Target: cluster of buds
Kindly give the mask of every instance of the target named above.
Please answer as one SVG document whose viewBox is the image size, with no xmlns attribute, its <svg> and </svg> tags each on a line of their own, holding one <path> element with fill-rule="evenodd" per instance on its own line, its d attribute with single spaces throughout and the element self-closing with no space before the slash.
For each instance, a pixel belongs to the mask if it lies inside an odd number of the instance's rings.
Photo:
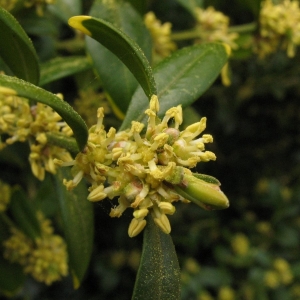
<svg viewBox="0 0 300 300">
<path fill-rule="evenodd" d="M 29 274 L 36 280 L 40 282 L 43 282 L 49 285 L 55 281 L 59 280 L 68 274 L 68 257 L 66 244 L 62 238 L 58 235 L 53 234 L 53 229 L 50 220 L 44 218 L 42 214 L 38 214 L 38 219 L 40 223 L 41 231 L 41 236 L 34 240 L 25 235 L 23 232 L 13 227 L 11 229 L 11 236 L 3 242 L 4 250 L 4 257 L 14 263 L 20 264 L 23 268 L 24 273 Z"/>
<path fill-rule="evenodd" d="M 284 0 L 278 4 L 273 4 L 272 0 L 266 0 L 262 2 L 259 21 L 260 23 L 260 37 L 257 43 L 255 50 L 258 54 L 262 58 L 269 54 L 274 52 L 281 46 L 286 49 L 288 57 L 294 57 L 295 53 L 295 49 L 300 43 L 300 10 L 298 1 Z"/>
<path fill-rule="evenodd" d="M 10 136 L 5 141 L 0 143 L 0 149 L 2 149 L 6 146 L 18 141 L 22 142 L 27 141 L 29 142 L 31 152 L 29 156 L 32 172 L 39 180 L 43 180 L 45 175 L 45 170 L 55 175 L 56 171 L 56 167 L 53 163 L 53 159 L 56 158 L 65 161 L 71 160 L 70 154 L 65 149 L 48 144 L 46 133 L 62 133 L 67 136 L 71 136 L 73 133 L 71 129 L 62 119 L 59 115 L 48 106 L 40 103 L 30 107 L 28 100 L 14 95 L 8 95 L 0 93 L 0 134 L 6 135 Z"/>
<path fill-rule="evenodd" d="M 228 27 L 229 29 L 229 18 L 221 12 L 216 10 L 211 6 L 205 9 L 199 8 L 195 8 L 195 15 L 197 23 L 196 27 L 198 31 L 199 35 L 200 42 L 221 42 L 229 45 L 232 49 L 236 49 L 238 46 L 234 41 L 238 38 L 238 34 L 233 32 L 229 32 Z"/>
<path fill-rule="evenodd" d="M 171 29 L 172 25 L 169 21 L 162 24 L 160 20 L 158 20 L 153 12 L 149 12 L 145 15 L 144 20 L 145 25 L 150 32 L 153 42 L 153 56 L 154 60 L 160 58 L 164 58 L 170 55 L 177 48 L 176 44 L 172 41 L 171 36 Z"/>
<path fill-rule="evenodd" d="M 164 233 L 170 233 L 171 228 L 167 215 L 171 215 L 175 212 L 174 201 L 189 202 L 190 199 L 206 209 L 228 208 L 229 204 L 228 199 L 221 191 L 217 180 L 209 176 L 203 177 L 194 174 L 188 169 L 195 167 L 198 162 L 205 162 L 216 159 L 215 154 L 209 151 L 205 151 L 205 144 L 213 141 L 212 136 L 207 134 L 198 137 L 206 127 L 206 118 L 202 118 L 199 122 L 192 124 L 182 131 L 179 130 L 179 125 L 183 122 L 181 105 L 168 110 L 162 120 L 158 119 L 159 104 L 157 96 L 153 95 L 150 101 L 150 107 L 145 112 L 148 117 L 147 128 L 143 132 L 144 124 L 133 121 L 130 129 L 118 132 L 113 128 L 106 132 L 103 125 L 103 109 L 99 108 L 97 113 L 98 123 L 90 128 L 88 142 L 84 150 L 77 155 L 74 161 L 67 163 L 57 160 L 56 163 L 64 166 L 73 165 L 72 170 L 73 180 L 63 180 L 68 190 L 73 189 L 84 176 L 92 183 L 89 189 L 88 201 L 100 201 L 107 197 L 111 199 L 118 197 L 118 206 L 111 209 L 110 217 L 120 217 L 127 208 L 133 208 L 133 218 L 129 226 L 128 233 L 131 238 L 141 232 L 146 224 L 145 218 L 150 212 L 156 224 Z M 172 127 L 168 126 L 172 118 L 174 122 Z"/>
</svg>

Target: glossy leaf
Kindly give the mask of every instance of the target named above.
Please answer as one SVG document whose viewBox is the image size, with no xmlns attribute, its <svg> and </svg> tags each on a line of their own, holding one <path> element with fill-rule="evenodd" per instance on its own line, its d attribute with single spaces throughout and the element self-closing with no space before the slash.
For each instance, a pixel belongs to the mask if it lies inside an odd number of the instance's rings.
<svg viewBox="0 0 300 300">
<path fill-rule="evenodd" d="M 94 231 L 93 208 L 91 203 L 87 199 L 87 195 L 88 191 L 84 181 L 83 181 L 72 191 L 67 191 L 65 186 L 63 184 L 63 179 L 68 177 L 69 169 L 61 168 L 55 177 L 55 184 L 57 192 L 61 215 L 63 223 L 63 228 L 67 244 L 70 263 L 70 267 L 73 279 L 74 288 L 78 288 L 88 267 L 92 251 Z"/>
<path fill-rule="evenodd" d="M 19 229 L 24 232 L 27 236 L 34 240 L 40 236 L 41 232 L 39 222 L 37 218 L 36 212 L 32 204 L 26 196 L 24 192 L 20 188 L 16 188 L 13 192 L 11 196 L 11 202 L 10 200 L 9 210 L 12 216 L 13 216 L 13 220 Z"/>
<path fill-rule="evenodd" d="M 67 23 L 68 19 L 73 16 L 81 14 L 82 10 L 82 1 L 80 0 L 55 0 L 53 4 L 48 5 L 48 10 L 57 16 L 63 21 Z"/>
<path fill-rule="evenodd" d="M 25 281 L 25 276 L 24 274 L 21 266 L 17 264 L 13 264 L 8 261 L 4 259 L 2 255 L 0 255 L 0 292 L 4 294 L 4 295 L 8 297 L 12 297 L 14 295 L 20 290 L 23 285 Z"/>
<path fill-rule="evenodd" d="M 158 86 L 158 96 L 160 107 L 159 116 L 162 117 L 168 108 L 181 104 L 183 108 L 188 106 L 200 97 L 204 93 L 217 77 L 228 58 L 225 48 L 222 44 L 214 43 L 209 43 L 205 44 L 187 47 L 177 51 L 171 56 L 160 63 L 154 70 L 154 76 Z M 148 100 L 139 87 L 134 95 L 129 107 L 121 128 L 123 130 L 129 127 L 132 120 L 146 123 L 147 119 L 144 112 L 149 106 Z"/>
<path fill-rule="evenodd" d="M 99 42 L 115 55 L 125 64 L 135 77 L 140 84 L 148 98 L 157 92 L 155 83 L 150 65 L 145 55 L 137 43 L 112 24 L 106 21 L 87 16 L 77 16 L 69 19 L 69 25 L 80 30 L 94 39 Z M 114 66 L 107 64 L 107 61 L 101 61 L 106 71 Z M 113 73 L 114 77 L 118 80 L 122 80 L 122 76 L 120 79 L 118 73 Z M 114 103 L 118 105 L 119 101 Z M 100 78 L 103 82 L 103 77 Z"/>
<path fill-rule="evenodd" d="M 94 67 L 96 72 L 99 77 L 111 103 L 115 114 L 121 119 L 123 119 L 133 94 L 138 86 L 138 82 L 131 72 L 117 56 L 98 42 L 87 36 L 86 41 L 87 49 L 93 61 Z M 115 0 L 110 1 L 96 0 L 93 4 L 90 13 L 91 16 L 99 18 L 109 22 L 131 38 L 140 46 L 148 60 L 151 60 L 152 50 L 152 43 L 150 35 L 144 24 L 142 17 L 125 1 Z"/>
<path fill-rule="evenodd" d="M 65 121 L 72 129 L 78 145 L 79 150 L 83 149 L 86 143 L 88 135 L 87 127 L 85 123 L 81 117 L 77 113 L 67 102 L 63 101 L 55 95 L 43 89 L 24 81 L 17 78 L 12 77 L 4 75 L 0 75 L 0 92 L 8 94 L 15 94 L 22 97 L 27 98 L 31 100 L 43 103 L 53 108 Z"/>
<path fill-rule="evenodd" d="M 72 56 L 68 57 L 58 57 L 51 60 L 41 65 L 41 72 L 40 85 L 42 86 L 48 83 L 79 72 L 84 71 L 91 68 L 91 64 L 88 58 L 84 56 Z"/>
<path fill-rule="evenodd" d="M 162 232 L 155 224 L 151 216 L 147 216 L 147 224 L 144 233 L 142 256 L 136 280 L 132 300 L 166 300 L 164 299 L 173 300 L 180 300 L 180 270 L 175 248 L 173 244 L 171 236 Z"/>
<path fill-rule="evenodd" d="M 34 84 L 37 84 L 39 80 L 39 68 L 38 59 L 34 48 L 31 41 L 23 29 L 18 22 L 12 15 L 2 8 L 0 6 L 0 55 L 6 64 L 15 75 L 20 78 L 30 82 Z"/>
</svg>

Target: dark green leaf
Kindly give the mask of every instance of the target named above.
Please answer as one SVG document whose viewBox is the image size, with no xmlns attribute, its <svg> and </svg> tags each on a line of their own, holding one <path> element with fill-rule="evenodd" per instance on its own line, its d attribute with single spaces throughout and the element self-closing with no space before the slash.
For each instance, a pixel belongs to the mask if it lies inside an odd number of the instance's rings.
<svg viewBox="0 0 300 300">
<path fill-rule="evenodd" d="M 81 117 L 73 109 L 67 102 L 63 101 L 55 95 L 43 89 L 24 81 L 17 78 L 12 77 L 4 75 L 0 75 L 0 92 L 8 94 L 13 94 L 30 99 L 34 101 L 40 102 L 45 104 L 53 108 L 65 121 L 72 129 L 78 145 L 79 150 L 83 149 L 86 143 L 88 135 L 87 127 L 85 123 Z"/>
<path fill-rule="evenodd" d="M 15 18 L 5 10 L 0 7 L 0 55 L 7 65 L 16 76 L 32 83 L 37 84 L 39 80 L 39 68 L 38 59 L 34 48 L 31 41 L 23 29 Z"/>
<path fill-rule="evenodd" d="M 25 276 L 24 274 L 21 266 L 17 264 L 13 264 L 8 261 L 4 259 L 2 255 L 0 255 L 0 292 L 4 294 L 4 295 L 8 297 L 12 297 L 14 295 L 20 290 L 23 285 L 25 280 Z"/>
<path fill-rule="evenodd" d="M 88 191 L 84 181 L 83 181 L 72 191 L 67 191 L 65 186 L 63 184 L 63 179 L 68 177 L 69 171 L 68 169 L 61 168 L 55 177 L 55 182 L 61 214 L 63 222 L 63 227 L 68 248 L 70 262 L 70 266 L 73 279 L 74 288 L 78 288 L 88 267 L 92 251 L 94 230 L 93 207 L 91 203 L 87 199 L 87 195 Z"/>
<path fill-rule="evenodd" d="M 19 229 L 25 233 L 29 237 L 33 240 L 40 236 L 41 232 L 39 222 L 37 218 L 36 211 L 33 206 L 28 199 L 23 191 L 19 187 L 12 192 L 11 198 L 11 202 L 10 200 L 9 210 L 13 216 L 13 220 Z"/>
<path fill-rule="evenodd" d="M 82 1 L 80 0 L 57 0 L 53 3 L 55 4 L 48 5 L 48 10 L 57 16 L 63 21 L 67 23 L 68 19 L 73 16 L 78 15 L 80 15 L 82 11 Z"/>
<path fill-rule="evenodd" d="M 111 52 L 111 50 L 106 48 L 93 39 L 87 37 L 86 42 L 88 51 L 93 61 L 96 72 L 99 76 L 104 88 L 109 95 L 113 105 L 116 115 L 123 119 L 133 94 L 139 84 L 131 72 L 118 57 Z M 145 28 L 144 23 L 140 15 L 127 3 L 123 1 L 117 0 L 110 1 L 96 0 L 93 5 L 89 15 L 108 21 L 117 28 L 134 40 L 141 48 L 144 52 L 147 58 L 151 60 L 152 50 L 151 38 L 147 29 Z"/>
<path fill-rule="evenodd" d="M 160 63 L 154 70 L 154 76 L 158 86 L 158 96 L 160 107 L 159 115 L 161 118 L 169 108 L 181 104 L 183 108 L 189 106 L 203 94 L 213 82 L 226 62 L 228 57 L 225 48 L 222 44 L 214 43 L 209 43 L 205 44 L 187 47 L 177 51 L 171 56 Z M 143 112 L 148 108 L 149 104 L 148 100 L 139 87 L 134 95 L 129 107 L 121 128 L 123 130 L 130 127 L 132 120 L 146 123 L 147 118 Z"/>
<path fill-rule="evenodd" d="M 152 70 L 145 55 L 136 42 L 135 42 L 125 34 L 109 22 L 87 16 L 77 16 L 69 19 L 69 25 L 80 30 L 94 39 L 99 42 L 117 56 L 128 68 L 133 74 L 140 84 L 149 99 L 151 95 L 156 94 L 156 85 L 152 74 Z M 107 66 L 107 62 L 103 62 L 106 68 L 111 66 Z M 118 74 L 114 74 L 118 79 Z"/>
<path fill-rule="evenodd" d="M 180 270 L 175 249 L 170 235 L 162 232 L 155 224 L 151 216 L 147 217 L 147 223 L 144 234 L 142 256 L 135 285 L 132 300 L 180 300 Z"/>
<path fill-rule="evenodd" d="M 72 75 L 79 72 L 84 71 L 91 68 L 91 64 L 88 58 L 83 56 L 71 56 L 69 57 L 58 57 L 51 60 L 41 65 L 41 73 L 40 84 L 41 86 L 61 78 Z"/>
<path fill-rule="evenodd" d="M 69 137 L 63 134 L 59 133 L 46 133 L 47 138 L 47 142 L 50 144 L 66 149 L 70 152 L 74 154 L 78 153 L 78 147 L 75 139 L 71 137 Z"/>
</svg>

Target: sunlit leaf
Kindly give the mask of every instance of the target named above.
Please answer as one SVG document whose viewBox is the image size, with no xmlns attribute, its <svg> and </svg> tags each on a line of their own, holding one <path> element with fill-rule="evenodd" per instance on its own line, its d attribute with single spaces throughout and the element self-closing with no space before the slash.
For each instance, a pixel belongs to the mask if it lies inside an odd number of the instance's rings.
<svg viewBox="0 0 300 300">
<path fill-rule="evenodd" d="M 151 95 L 156 94 L 156 85 L 152 74 L 152 70 L 147 59 L 139 46 L 134 41 L 121 31 L 110 23 L 106 21 L 87 16 L 78 16 L 70 18 L 69 25 L 83 32 L 99 42 L 117 56 L 128 68 L 133 74 L 140 84 L 149 99 Z"/>
<path fill-rule="evenodd" d="M 174 54 L 160 63 L 154 70 L 154 76 L 158 86 L 158 97 L 160 105 L 159 117 L 163 116 L 166 111 L 171 107 L 176 106 L 181 104 L 184 107 L 188 106 L 200 97 L 204 93 L 217 77 L 228 58 L 225 48 L 222 44 L 214 43 L 197 45 L 184 48 L 175 52 Z M 133 120 L 145 123 L 147 119 L 144 112 L 148 107 L 149 101 L 140 88 L 138 88 L 134 95 L 127 112 L 126 116 L 120 129 L 127 129 Z"/>
</svg>

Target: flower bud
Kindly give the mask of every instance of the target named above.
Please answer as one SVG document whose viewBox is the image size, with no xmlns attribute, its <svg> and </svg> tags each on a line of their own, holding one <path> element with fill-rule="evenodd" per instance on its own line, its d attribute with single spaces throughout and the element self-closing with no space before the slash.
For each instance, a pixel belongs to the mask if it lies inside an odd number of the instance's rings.
<svg viewBox="0 0 300 300">
<path fill-rule="evenodd" d="M 192 175 L 185 174 L 181 185 L 174 185 L 174 188 L 178 194 L 186 198 L 187 199 L 192 201 L 207 210 L 220 209 L 224 209 L 229 207 L 229 201 L 225 194 L 219 189 L 219 184 L 209 183 L 196 177 Z"/>
</svg>

